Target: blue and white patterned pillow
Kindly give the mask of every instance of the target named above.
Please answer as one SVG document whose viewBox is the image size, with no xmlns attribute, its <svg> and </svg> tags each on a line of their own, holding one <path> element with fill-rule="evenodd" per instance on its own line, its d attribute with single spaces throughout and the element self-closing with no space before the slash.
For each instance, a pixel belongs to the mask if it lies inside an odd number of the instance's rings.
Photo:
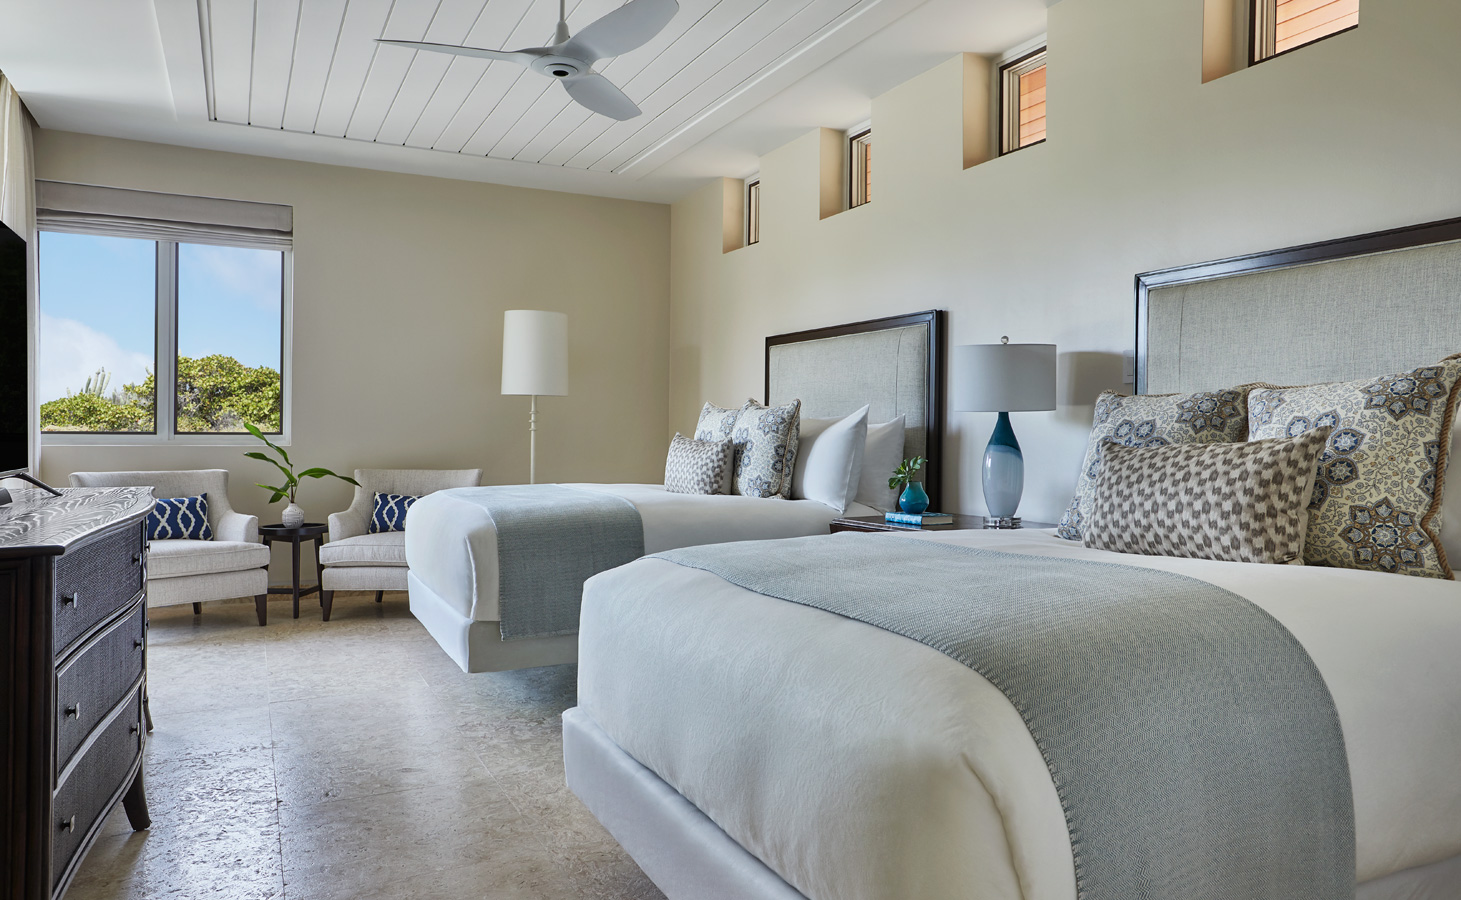
<svg viewBox="0 0 1461 900">
<path fill-rule="evenodd" d="M 397 494 L 387 494 L 376 492 L 374 496 L 372 517 L 368 531 L 372 533 L 403 532 L 405 529 L 407 512 L 418 498 L 417 496 Z"/>
<path fill-rule="evenodd" d="M 148 540 L 188 539 L 195 540 L 213 540 L 213 532 L 208 520 L 208 502 L 206 493 L 198 496 L 174 498 L 158 498 L 148 517 Z"/>
</svg>

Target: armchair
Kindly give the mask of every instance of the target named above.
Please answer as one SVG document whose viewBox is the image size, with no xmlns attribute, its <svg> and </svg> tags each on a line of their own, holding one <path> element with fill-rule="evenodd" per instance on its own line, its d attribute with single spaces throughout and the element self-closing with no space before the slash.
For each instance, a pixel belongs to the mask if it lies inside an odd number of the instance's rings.
<svg viewBox="0 0 1461 900">
<path fill-rule="evenodd" d="M 201 614 L 203 602 L 253 595 L 260 626 L 267 622 L 269 549 L 260 542 L 257 517 L 232 510 L 227 491 L 228 471 L 221 469 L 178 471 L 76 472 L 69 476 L 72 487 L 151 487 L 156 498 L 208 495 L 208 519 L 213 532 L 213 540 L 189 540 L 179 539 L 148 541 L 147 586 L 149 608 L 192 603 L 194 615 Z"/>
<path fill-rule="evenodd" d="M 353 474 L 358 484 L 350 508 L 328 516 L 329 540 L 320 551 L 323 619 L 328 622 L 331 613 L 334 591 L 339 590 L 375 591 L 375 602 L 381 602 L 384 591 L 407 591 L 407 566 L 403 531 L 372 534 L 369 530 L 375 493 L 393 493 L 419 497 L 442 489 L 477 486 L 481 481 L 482 469 L 435 470 L 356 469 Z"/>
</svg>

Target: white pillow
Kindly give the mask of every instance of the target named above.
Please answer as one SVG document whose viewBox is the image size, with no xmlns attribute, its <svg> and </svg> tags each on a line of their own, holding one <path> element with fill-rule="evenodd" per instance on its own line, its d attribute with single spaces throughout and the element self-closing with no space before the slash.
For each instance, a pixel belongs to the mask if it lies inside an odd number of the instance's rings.
<svg viewBox="0 0 1461 900">
<path fill-rule="evenodd" d="M 857 490 L 866 442 L 868 406 L 864 406 L 853 414 L 840 418 L 801 418 L 799 451 L 792 478 L 792 498 L 815 500 L 840 513 L 844 512 Z"/>
<path fill-rule="evenodd" d="M 1457 462 L 1461 449 L 1461 427 L 1452 431 L 1452 440 L 1447 462 L 1447 476 L 1442 485 L 1441 526 L 1441 544 L 1453 569 L 1461 571 L 1461 479 L 1461 471 L 1461 465 Z"/>
<path fill-rule="evenodd" d="M 855 502 L 883 512 L 894 510 L 896 503 L 896 492 L 887 487 L 888 480 L 903 460 L 905 433 L 905 417 L 901 416 L 889 422 L 868 425 L 866 444 Z"/>
</svg>

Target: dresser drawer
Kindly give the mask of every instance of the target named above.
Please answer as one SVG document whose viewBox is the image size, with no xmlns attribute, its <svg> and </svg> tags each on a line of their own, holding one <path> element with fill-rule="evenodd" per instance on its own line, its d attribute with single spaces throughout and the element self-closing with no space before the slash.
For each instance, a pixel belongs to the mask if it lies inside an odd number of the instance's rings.
<svg viewBox="0 0 1461 900">
<path fill-rule="evenodd" d="M 55 619 L 54 640 L 57 656 L 61 656 L 76 640 L 127 603 L 142 589 L 144 576 L 145 523 L 135 523 L 101 535 L 64 553 L 55 561 Z"/>
<path fill-rule="evenodd" d="M 143 746 L 141 693 L 140 689 L 128 698 L 126 706 L 117 717 L 103 727 L 78 763 L 56 792 L 53 803 L 52 864 L 53 889 L 67 876 L 71 862 L 108 809 L 111 800 L 128 785 L 126 779 L 139 757 Z"/>
<path fill-rule="evenodd" d="M 57 772 L 64 771 L 73 754 L 100 721 L 104 719 L 135 683 L 143 671 L 146 613 L 144 605 L 139 602 L 133 612 L 93 639 L 58 672 L 56 698 Z"/>
</svg>

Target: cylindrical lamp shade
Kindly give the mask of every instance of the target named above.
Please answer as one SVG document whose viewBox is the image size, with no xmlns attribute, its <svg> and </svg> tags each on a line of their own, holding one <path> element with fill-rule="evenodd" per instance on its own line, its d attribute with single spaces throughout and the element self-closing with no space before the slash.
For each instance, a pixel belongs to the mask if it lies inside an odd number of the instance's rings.
<svg viewBox="0 0 1461 900">
<path fill-rule="evenodd" d="M 1056 344 L 984 344 L 955 346 L 952 352 L 952 409 L 959 411 L 990 412 L 1043 411 L 1056 409 Z"/>
<path fill-rule="evenodd" d="M 564 313 L 530 310 L 507 310 L 504 320 L 502 395 L 565 396 L 568 392 L 567 337 L 567 317 Z"/>
</svg>

